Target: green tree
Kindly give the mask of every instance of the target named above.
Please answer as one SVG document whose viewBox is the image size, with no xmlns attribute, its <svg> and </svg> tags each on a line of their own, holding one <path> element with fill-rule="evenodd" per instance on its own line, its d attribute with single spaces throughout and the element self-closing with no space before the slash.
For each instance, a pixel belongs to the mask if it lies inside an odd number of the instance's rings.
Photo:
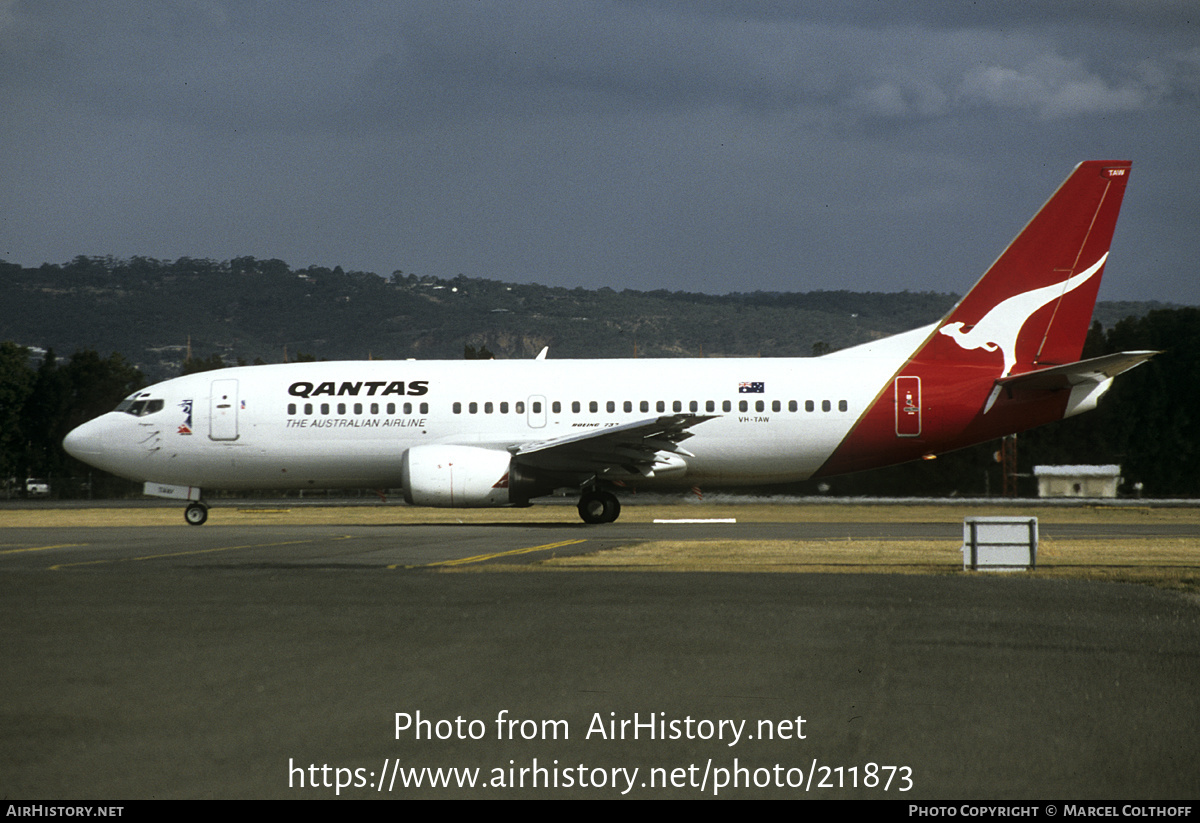
<svg viewBox="0 0 1200 823">
<path fill-rule="evenodd" d="M 54 350 L 50 349 L 45 354 L 35 376 L 34 384 L 22 410 L 22 426 L 25 440 L 24 465 L 23 472 L 28 475 L 44 476 L 57 475 L 63 468 L 66 456 L 61 447 L 61 440 L 69 429 L 64 419 L 70 414 L 71 392 L 67 376 L 60 368 Z"/>
<path fill-rule="evenodd" d="M 227 368 L 220 354 L 215 353 L 207 358 L 202 358 L 194 356 L 185 360 L 181 368 L 180 376 L 206 371 Z"/>
<path fill-rule="evenodd" d="M 1085 357 L 1125 351 L 1151 350 L 1161 352 L 1151 360 L 1114 380 L 1112 388 L 1101 400 L 1097 409 L 1054 425 L 1022 434 L 1019 454 L 1023 472 L 1028 472 L 1034 464 L 1111 463 L 1120 465 L 1127 484 L 1141 483 L 1147 496 L 1200 495 L 1200 309 L 1151 310 L 1145 317 L 1124 319 L 1102 336 L 1097 325 L 1089 334 Z"/>
<path fill-rule="evenodd" d="M 23 432 L 23 410 L 34 385 L 36 375 L 29 364 L 29 349 L 5 340 L 0 346 L 0 482 L 15 475 L 22 460 L 25 447 Z"/>
<path fill-rule="evenodd" d="M 1122 455 L 1123 474 L 1130 482 L 1142 482 L 1147 493 L 1153 495 L 1192 495 L 1200 493 L 1200 309 L 1153 310 L 1143 318 L 1121 321 L 1110 331 L 1107 342 L 1110 351 L 1157 350 L 1162 352 L 1147 363 L 1115 381 L 1111 406 L 1107 411 L 1108 439 Z"/>
</svg>

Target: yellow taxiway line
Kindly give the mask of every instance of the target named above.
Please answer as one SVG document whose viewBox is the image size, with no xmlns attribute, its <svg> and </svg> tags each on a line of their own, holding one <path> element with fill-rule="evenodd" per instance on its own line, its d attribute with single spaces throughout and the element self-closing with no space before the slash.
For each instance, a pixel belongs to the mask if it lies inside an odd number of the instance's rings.
<svg viewBox="0 0 1200 823">
<path fill-rule="evenodd" d="M 432 567 L 455 566 L 486 561 L 495 558 L 512 556 L 539 551 L 550 550 L 561 547 L 586 542 L 586 539 L 574 539 L 550 544 L 479 555 L 425 564 L 417 567 Z M 390 569 L 403 568 L 398 565 L 391 565 Z"/>
</svg>

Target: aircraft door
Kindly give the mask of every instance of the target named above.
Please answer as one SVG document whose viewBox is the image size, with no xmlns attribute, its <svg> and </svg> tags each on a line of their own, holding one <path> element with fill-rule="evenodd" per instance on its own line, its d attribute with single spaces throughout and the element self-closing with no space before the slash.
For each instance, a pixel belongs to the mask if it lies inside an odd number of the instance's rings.
<svg viewBox="0 0 1200 823">
<path fill-rule="evenodd" d="M 234 379 L 213 380 L 211 385 L 210 400 L 210 439 L 216 441 L 230 441 L 237 440 L 239 436 L 238 427 L 238 381 Z"/>
<path fill-rule="evenodd" d="M 542 428 L 546 426 L 547 418 L 546 402 L 544 396 L 536 395 L 528 397 L 527 415 L 528 425 L 533 428 Z"/>
<path fill-rule="evenodd" d="M 895 380 L 895 431 L 897 437 L 917 437 L 921 435 L 922 428 L 921 390 L 920 376 L 897 376 Z"/>
</svg>

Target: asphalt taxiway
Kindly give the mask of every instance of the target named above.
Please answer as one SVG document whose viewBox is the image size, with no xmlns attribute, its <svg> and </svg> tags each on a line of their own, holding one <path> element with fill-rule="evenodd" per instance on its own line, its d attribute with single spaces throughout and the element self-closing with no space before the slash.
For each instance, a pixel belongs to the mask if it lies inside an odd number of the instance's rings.
<svg viewBox="0 0 1200 823">
<path fill-rule="evenodd" d="M 651 540 L 854 540 L 859 539 L 960 541 L 962 524 L 950 522 L 713 522 L 685 523 L 619 522 L 599 527 L 567 522 L 415 523 L 356 524 L 352 511 L 338 524 L 212 525 L 196 528 L 178 525 L 99 527 L 7 527 L 0 542 L 0 570 L 75 569 L 101 570 L 107 567 L 187 568 L 198 567 L 263 568 L 275 567 L 404 568 L 531 562 L 549 557 L 593 552 Z M 1200 539 L 1200 522 L 1140 524 L 1095 522 L 1042 525 L 1043 539 L 1110 539 L 1158 537 Z"/>
<path fill-rule="evenodd" d="M 1094 798 L 1200 798 L 1200 607 L 1194 597 L 1138 586 L 1040 579 L 1035 575 L 746 574 L 605 572 L 487 573 L 487 567 L 662 538 L 664 525 L 620 522 L 603 527 L 537 522 L 508 524 L 7 528 L 0 547 L 0 728 L 0 787 L 8 799 L 179 797 L 617 797 L 647 797 Z M 757 539 L 860 536 L 958 540 L 962 526 L 954 523 L 834 524 L 672 524 L 673 537 Z M 1060 537 L 1120 535 L 1127 525 L 1058 527 Z M 450 786 L 429 787 L 435 774 L 406 769 L 443 769 Z M 1173 536 L 1195 532 L 1186 525 L 1160 527 Z M 398 713 L 412 724 L 398 732 Z"/>
</svg>

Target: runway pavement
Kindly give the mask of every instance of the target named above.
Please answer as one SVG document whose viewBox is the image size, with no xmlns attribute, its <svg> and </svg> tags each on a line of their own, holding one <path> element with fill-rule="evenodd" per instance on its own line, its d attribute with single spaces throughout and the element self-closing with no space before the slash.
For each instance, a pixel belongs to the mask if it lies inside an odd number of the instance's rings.
<svg viewBox="0 0 1200 823">
<path fill-rule="evenodd" d="M 99 569 L 117 564 L 156 567 L 386 567 L 531 562 L 549 557 L 591 552 L 651 540 L 734 539 L 738 540 L 853 539 L 942 540 L 952 543 L 962 540 L 960 522 L 815 522 L 673 523 L 621 522 L 593 528 L 580 523 L 541 522 L 466 524 L 355 524 L 352 515 L 337 525 L 298 524 L 186 527 L 179 526 L 6 528 L 0 542 L 0 570 Z M 1147 537 L 1151 536 L 1200 538 L 1200 523 L 1063 523 L 1041 526 L 1042 537 L 1058 539 Z"/>
<path fill-rule="evenodd" d="M 621 522 L 604 527 L 537 522 L 499 525 L 301 525 L 105 528 L 8 528 L 0 538 L 0 729 L 0 789 L 7 798 L 84 799 L 159 797 L 752 797 L 1197 799 L 1200 793 L 1200 605 L 1191 597 L 1138 586 L 977 575 L 662 574 L 621 572 L 487 573 L 490 562 L 521 563 L 555 554 L 596 551 L 664 535 L 750 539 L 859 536 L 958 540 L 958 523 L 661 525 Z M 1129 526 L 1057 526 L 1061 538 L 1124 535 Z M 1161 527 L 1171 534 L 1195 533 L 1187 524 Z"/>
</svg>

